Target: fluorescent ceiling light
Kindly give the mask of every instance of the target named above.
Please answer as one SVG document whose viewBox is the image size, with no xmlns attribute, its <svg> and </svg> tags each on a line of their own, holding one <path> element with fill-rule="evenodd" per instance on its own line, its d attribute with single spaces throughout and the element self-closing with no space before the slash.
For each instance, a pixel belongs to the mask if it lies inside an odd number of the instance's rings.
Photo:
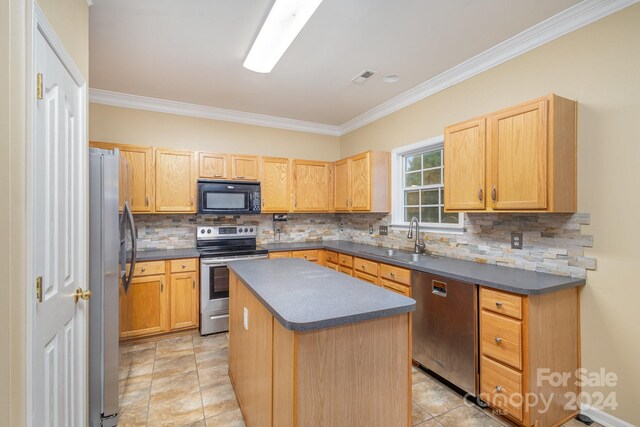
<svg viewBox="0 0 640 427">
<path fill-rule="evenodd" d="M 243 64 L 244 68 L 260 73 L 269 73 L 277 63 L 323 0 L 276 0 L 252 47 Z"/>
</svg>

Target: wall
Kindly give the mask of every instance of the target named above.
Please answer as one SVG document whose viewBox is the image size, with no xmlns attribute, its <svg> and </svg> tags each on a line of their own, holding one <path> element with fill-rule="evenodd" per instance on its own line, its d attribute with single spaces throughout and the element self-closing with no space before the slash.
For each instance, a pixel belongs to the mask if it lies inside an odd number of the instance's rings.
<svg viewBox="0 0 640 427">
<path fill-rule="evenodd" d="M 25 304 L 25 289 L 28 284 L 25 275 L 25 257 L 26 229 L 25 225 L 26 185 L 26 154 L 27 128 L 30 118 L 27 114 L 26 94 L 27 50 L 31 29 L 26 24 L 32 20 L 31 2 L 22 0 L 1 0 L 0 6 L 0 68 L 0 190 L 4 197 L 3 207 L 0 211 L 0 267 L 5 274 L 4 280 L 0 281 L 0 322 L 3 326 L 0 331 L 0 426 L 21 426 L 26 424 L 26 394 L 25 327 L 26 323 Z M 88 8 L 86 0 L 45 0 L 40 2 L 54 28 L 68 48 L 78 67 L 88 77 Z"/>
<path fill-rule="evenodd" d="M 278 157 L 292 157 L 305 159 L 333 161 L 339 159 L 340 149 L 339 138 L 330 136 L 250 125 L 139 110 L 116 107 L 91 103 L 90 108 L 90 141 L 115 142 L 202 151 L 266 155 Z"/>
<path fill-rule="evenodd" d="M 620 380 L 615 388 L 619 408 L 608 412 L 633 424 L 640 425 L 640 412 L 637 405 L 640 400 L 640 370 L 637 365 L 640 355 L 640 341 L 638 337 L 640 287 L 636 282 L 640 272 L 638 268 L 640 229 L 637 225 L 637 213 L 640 209 L 640 193 L 637 189 L 640 145 L 637 123 L 640 112 L 640 80 L 637 73 L 640 68 L 640 5 L 635 5 L 554 41 L 348 134 L 341 138 L 341 155 L 346 156 L 371 148 L 387 150 L 442 134 L 445 126 L 552 92 L 579 101 L 578 134 L 578 211 L 591 214 L 591 224 L 584 227 L 586 234 L 594 236 L 593 248 L 586 251 L 586 256 L 598 258 L 597 270 L 589 272 L 587 285 L 581 292 L 582 366 L 594 372 L 603 367 L 617 373 Z M 610 389 L 587 387 L 586 392 L 604 391 L 608 393 Z"/>
</svg>

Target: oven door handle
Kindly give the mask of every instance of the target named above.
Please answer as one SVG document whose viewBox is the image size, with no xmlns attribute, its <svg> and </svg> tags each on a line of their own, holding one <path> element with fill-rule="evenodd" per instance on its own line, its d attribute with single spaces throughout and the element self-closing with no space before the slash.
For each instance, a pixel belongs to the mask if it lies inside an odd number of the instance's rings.
<svg viewBox="0 0 640 427">
<path fill-rule="evenodd" d="M 201 258 L 201 264 L 210 267 L 224 266 L 233 261 L 253 260 L 260 259 L 266 259 L 268 255 L 260 255 L 256 256 L 244 257 L 226 258 L 215 258 L 211 259 Z"/>
</svg>

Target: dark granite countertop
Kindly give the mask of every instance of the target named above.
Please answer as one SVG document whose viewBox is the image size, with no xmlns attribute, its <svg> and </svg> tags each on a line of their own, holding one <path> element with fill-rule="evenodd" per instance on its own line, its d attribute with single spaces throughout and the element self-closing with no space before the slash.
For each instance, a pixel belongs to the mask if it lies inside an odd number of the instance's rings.
<svg viewBox="0 0 640 427">
<path fill-rule="evenodd" d="M 170 259 L 193 258 L 199 258 L 200 255 L 196 248 L 187 248 L 185 249 L 168 249 L 146 250 L 139 250 L 137 253 L 137 261 L 144 261 L 165 260 Z"/>
<path fill-rule="evenodd" d="M 585 279 L 575 278 L 493 265 L 478 263 L 464 260 L 426 255 L 420 256 L 418 261 L 413 261 L 411 252 L 397 250 L 394 257 L 387 256 L 387 248 L 345 241 L 320 241 L 304 243 L 283 243 L 260 245 L 271 252 L 282 251 L 316 249 L 326 249 L 411 269 L 440 275 L 454 279 L 524 295 L 533 295 L 542 294 L 568 288 L 581 286 L 585 284 Z"/>
<path fill-rule="evenodd" d="M 268 310 L 272 313 L 285 328 L 296 331 L 305 331 L 321 329 L 373 319 L 387 317 L 409 312 L 415 310 L 415 300 L 395 293 L 301 259 L 263 259 L 261 260 L 239 261 L 230 262 L 229 266 Z"/>
</svg>

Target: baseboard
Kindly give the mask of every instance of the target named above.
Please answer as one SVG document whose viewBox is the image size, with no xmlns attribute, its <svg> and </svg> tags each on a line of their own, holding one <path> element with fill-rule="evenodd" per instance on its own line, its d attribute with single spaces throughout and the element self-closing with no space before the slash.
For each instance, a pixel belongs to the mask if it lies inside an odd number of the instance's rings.
<svg viewBox="0 0 640 427">
<path fill-rule="evenodd" d="M 607 413 L 601 410 L 586 404 L 581 404 L 581 413 L 588 416 L 594 421 L 606 427 L 634 427 L 634 425 Z"/>
</svg>

